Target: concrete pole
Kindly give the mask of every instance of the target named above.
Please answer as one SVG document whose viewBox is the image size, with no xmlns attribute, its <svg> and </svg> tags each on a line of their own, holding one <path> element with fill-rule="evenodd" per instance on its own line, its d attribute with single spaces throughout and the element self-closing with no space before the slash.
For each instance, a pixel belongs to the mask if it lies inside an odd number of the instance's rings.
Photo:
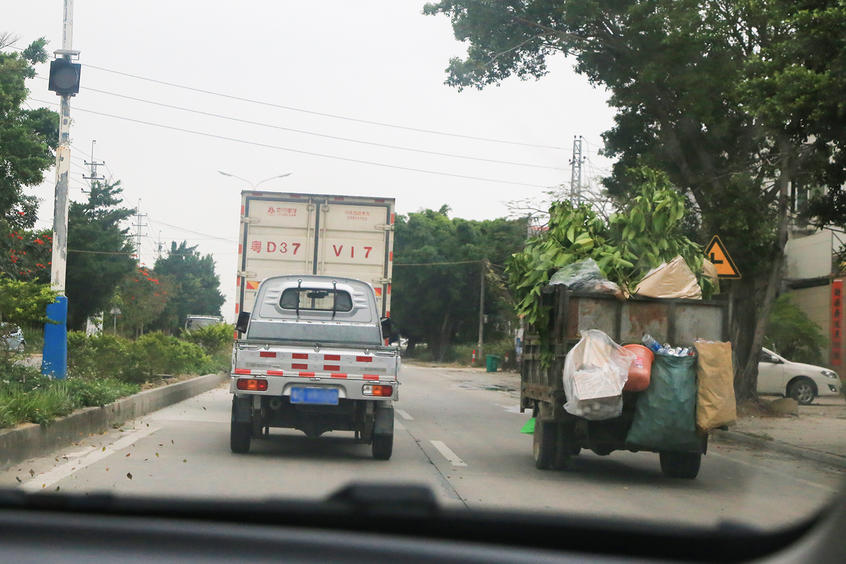
<svg viewBox="0 0 846 564">
<path fill-rule="evenodd" d="M 65 379 L 67 370 L 67 299 L 65 295 L 66 283 L 68 214 L 68 185 L 70 166 L 70 96 L 62 94 L 60 105 L 59 143 L 56 153 L 56 185 L 55 189 L 52 252 L 51 263 L 51 287 L 58 295 L 57 301 L 47 306 L 47 317 L 55 323 L 45 323 L 42 373 L 58 379 Z M 64 0 L 63 27 L 62 56 L 71 59 L 73 27 L 73 0 Z"/>
<path fill-rule="evenodd" d="M 479 315 L 478 340 L 477 347 L 480 364 L 486 362 L 483 351 L 484 343 L 484 318 L 485 296 L 485 280 L 486 276 L 487 260 L 483 259 L 481 263 L 480 276 L 480 292 Z"/>
</svg>

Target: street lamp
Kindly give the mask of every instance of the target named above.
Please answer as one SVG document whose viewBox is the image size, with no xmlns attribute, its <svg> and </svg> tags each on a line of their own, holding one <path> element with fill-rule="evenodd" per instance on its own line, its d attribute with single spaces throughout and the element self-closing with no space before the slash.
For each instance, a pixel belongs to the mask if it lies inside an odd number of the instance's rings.
<svg viewBox="0 0 846 564">
<path fill-rule="evenodd" d="M 293 173 L 292 172 L 288 172 L 278 175 L 273 176 L 265 179 L 257 183 L 253 183 L 250 181 L 242 177 L 220 170 L 218 170 L 218 173 L 224 176 L 230 177 L 241 180 L 245 182 L 252 188 L 257 188 L 262 184 L 271 180 L 282 178 L 289 176 Z"/>
</svg>

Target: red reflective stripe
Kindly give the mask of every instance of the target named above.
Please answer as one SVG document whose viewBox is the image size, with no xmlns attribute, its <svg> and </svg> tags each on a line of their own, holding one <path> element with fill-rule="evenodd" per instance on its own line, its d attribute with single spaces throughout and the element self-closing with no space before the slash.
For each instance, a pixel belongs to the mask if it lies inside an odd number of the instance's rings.
<svg viewBox="0 0 846 564">
<path fill-rule="evenodd" d="M 284 372 L 281 370 L 267 370 L 267 375 L 282 376 L 284 375 Z"/>
<path fill-rule="evenodd" d="M 307 353 L 293 353 L 292 356 L 293 359 L 306 359 L 306 361 L 309 357 Z"/>
<path fill-rule="evenodd" d="M 327 361 L 340 361 L 341 357 L 341 355 L 331 354 L 324 354 L 324 360 Z"/>
<path fill-rule="evenodd" d="M 299 370 L 307 370 L 308 368 L 308 364 L 301 364 L 296 363 L 292 364 L 292 369 Z"/>
<path fill-rule="evenodd" d="M 314 377 L 316 373 L 312 372 L 299 372 L 299 376 L 302 377 Z"/>
<path fill-rule="evenodd" d="M 238 253 L 239 255 L 243 253 L 243 244 L 239 244 L 238 247 Z"/>
<path fill-rule="evenodd" d="M 347 374 L 341 373 L 332 373 L 331 376 L 331 378 L 340 378 L 345 379 L 347 378 Z"/>
<path fill-rule="evenodd" d="M 374 358 L 367 356 L 356 356 L 356 361 L 359 362 L 372 362 Z"/>
<path fill-rule="evenodd" d="M 363 374 L 363 379 L 368 380 L 379 380 L 379 376 L 378 375 L 366 374 L 364 376 Z"/>
<path fill-rule="evenodd" d="M 391 224 L 394 224 L 395 222 L 395 213 L 391 213 Z"/>
<path fill-rule="evenodd" d="M 244 205 L 241 205 L 241 216 L 243 216 L 245 212 L 245 208 Z"/>
<path fill-rule="evenodd" d="M 338 365 L 324 365 L 322 369 L 326 372 L 336 371 L 340 370 L 340 366 Z"/>
<path fill-rule="evenodd" d="M 389 254 L 389 261 L 392 261 L 393 259 L 393 254 L 392 250 Z"/>
<path fill-rule="evenodd" d="M 239 312 L 239 305 L 237 302 L 235 305 L 235 313 L 238 314 Z"/>
<path fill-rule="evenodd" d="M 251 370 L 250 369 L 240 368 L 236 368 L 234 372 L 236 373 L 234 374 L 251 374 Z"/>
<path fill-rule="evenodd" d="M 277 354 L 276 352 L 270 351 L 260 351 L 260 357 L 269 358 L 276 358 Z"/>
</svg>

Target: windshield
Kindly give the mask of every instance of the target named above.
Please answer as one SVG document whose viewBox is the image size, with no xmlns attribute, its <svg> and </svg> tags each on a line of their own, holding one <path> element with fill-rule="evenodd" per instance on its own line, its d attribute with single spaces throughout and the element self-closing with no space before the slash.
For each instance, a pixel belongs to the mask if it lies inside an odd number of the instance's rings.
<svg viewBox="0 0 846 564">
<path fill-rule="evenodd" d="M 716 527 L 726 520 L 772 531 L 820 512 L 842 488 L 846 464 L 843 305 L 846 154 L 842 105 L 846 17 L 838 2 L 819 2 L 806 11 L 789 2 L 725 3 L 448 0 L 343 2 L 76 2 L 71 36 L 63 36 L 63 0 L 31 0 L 0 9 L 0 487 L 40 492 L 224 499 L 284 497 L 318 499 L 353 481 L 426 484 L 443 504 L 472 510 L 498 508 Z M 263 292 L 265 279 L 326 277 L 327 284 Z M 366 292 L 332 290 L 332 280 L 359 280 Z M 54 438 L 41 443 L 30 438 L 36 428 Z M 99 427 L 79 414 L 104 413 Z"/>
</svg>

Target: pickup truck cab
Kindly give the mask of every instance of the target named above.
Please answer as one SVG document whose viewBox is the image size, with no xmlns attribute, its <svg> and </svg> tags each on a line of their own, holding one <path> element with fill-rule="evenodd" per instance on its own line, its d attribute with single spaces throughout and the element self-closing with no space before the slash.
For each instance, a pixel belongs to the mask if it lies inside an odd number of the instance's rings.
<svg viewBox="0 0 846 564">
<path fill-rule="evenodd" d="M 355 279 L 312 275 L 285 275 L 267 278 L 259 285 L 253 313 L 240 313 L 236 329 L 244 335 L 234 345 L 230 390 L 233 394 L 231 425 L 231 451 L 238 453 L 248 452 L 251 440 L 269 435 L 270 427 L 298 429 L 313 439 L 328 431 L 353 431 L 357 440 L 371 444 L 374 458 L 386 460 L 391 457 L 393 438 L 393 401 L 398 400 L 399 349 L 384 344 L 389 337 L 389 320 L 380 320 L 374 288 L 369 284 Z"/>
</svg>

